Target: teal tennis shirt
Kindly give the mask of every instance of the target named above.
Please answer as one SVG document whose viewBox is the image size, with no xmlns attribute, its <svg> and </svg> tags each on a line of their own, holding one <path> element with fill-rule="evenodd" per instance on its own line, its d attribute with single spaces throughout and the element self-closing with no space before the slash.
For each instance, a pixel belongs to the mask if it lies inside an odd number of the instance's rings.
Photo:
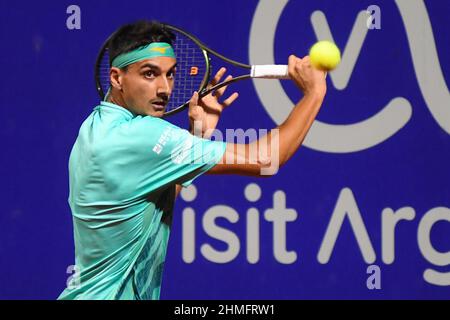
<svg viewBox="0 0 450 320">
<path fill-rule="evenodd" d="M 186 186 L 221 160 L 225 150 L 225 143 L 198 138 L 162 119 L 149 116 L 137 116 L 121 106 L 102 101 L 83 123 L 71 153 L 69 163 L 70 192 L 69 202 L 73 218 L 75 250 L 75 273 L 58 299 L 159 299 L 163 269 L 170 230 L 176 183 Z"/>
</svg>

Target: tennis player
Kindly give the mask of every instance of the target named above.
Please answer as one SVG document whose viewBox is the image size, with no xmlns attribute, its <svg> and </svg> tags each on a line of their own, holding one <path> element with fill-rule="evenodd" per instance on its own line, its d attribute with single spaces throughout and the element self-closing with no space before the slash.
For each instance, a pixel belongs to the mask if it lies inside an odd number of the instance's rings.
<svg viewBox="0 0 450 320">
<path fill-rule="evenodd" d="M 177 61 L 172 47 L 173 35 L 159 23 L 143 21 L 121 27 L 110 41 L 110 73 L 111 89 L 106 99 L 99 104 L 82 124 L 69 159 L 70 192 L 69 202 L 73 217 L 76 272 L 58 299 L 159 299 L 163 271 L 175 197 L 182 187 L 188 186 L 194 179 L 205 173 L 259 176 L 275 174 L 280 166 L 287 162 L 300 146 L 321 107 L 326 91 L 325 73 L 312 68 L 308 58 L 289 57 L 289 75 L 303 93 L 303 98 L 298 102 L 285 122 L 255 142 L 240 146 L 220 141 L 212 141 L 199 135 L 210 133 L 216 126 L 223 110 L 238 98 L 236 92 L 224 99 L 225 87 L 199 101 L 195 92 L 189 106 L 190 132 L 161 119 L 173 88 Z M 223 67 L 214 77 L 212 84 L 219 82 L 226 71 Z M 260 152 L 263 148 L 270 152 Z M 191 133 L 200 131 L 197 136 Z"/>
</svg>

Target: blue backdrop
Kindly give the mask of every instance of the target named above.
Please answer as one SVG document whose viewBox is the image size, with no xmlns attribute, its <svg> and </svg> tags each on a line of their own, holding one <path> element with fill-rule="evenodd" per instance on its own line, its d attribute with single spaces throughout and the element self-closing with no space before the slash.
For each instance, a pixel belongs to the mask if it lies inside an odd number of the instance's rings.
<svg viewBox="0 0 450 320">
<path fill-rule="evenodd" d="M 157 19 L 186 29 L 226 56 L 248 63 L 285 63 L 290 53 L 304 56 L 315 41 L 332 36 L 343 51 L 343 63 L 328 78 L 328 92 L 322 109 L 303 147 L 275 177 L 265 179 L 231 176 L 203 176 L 177 200 L 162 290 L 162 299 L 239 299 L 382 298 L 449 299 L 450 292 L 450 96 L 447 84 L 450 80 L 449 1 L 427 0 L 358 0 L 334 1 L 330 0 L 134 1 L 79 1 L 0 2 L 0 35 L 1 43 L 0 173 L 1 181 L 0 232 L 0 299 L 55 299 L 65 287 L 68 267 L 74 263 L 72 224 L 68 202 L 68 157 L 80 125 L 99 100 L 93 82 L 93 66 L 98 49 L 105 38 L 121 24 L 139 19 Z M 223 114 L 219 128 L 270 129 L 284 119 L 293 102 L 301 97 L 291 82 L 263 81 L 236 84 L 241 98 Z M 71 4 L 80 8 L 80 29 L 69 29 L 72 11 L 66 12 Z M 185 127 L 186 113 L 171 120 Z M 373 4 L 372 16 L 364 11 Z"/>
</svg>

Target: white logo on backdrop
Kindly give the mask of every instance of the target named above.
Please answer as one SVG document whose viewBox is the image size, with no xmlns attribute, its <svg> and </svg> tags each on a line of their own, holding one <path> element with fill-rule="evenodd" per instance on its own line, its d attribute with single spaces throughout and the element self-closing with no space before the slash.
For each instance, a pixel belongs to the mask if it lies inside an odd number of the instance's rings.
<svg viewBox="0 0 450 320">
<path fill-rule="evenodd" d="M 214 263 L 224 264 L 229 263 L 236 259 L 241 252 L 245 253 L 248 263 L 255 264 L 260 261 L 261 243 L 271 241 L 273 256 L 278 263 L 285 264 L 294 264 L 298 259 L 297 252 L 288 241 L 287 233 L 292 223 L 296 222 L 301 215 L 295 208 L 289 207 L 287 195 L 284 191 L 278 190 L 273 193 L 273 205 L 262 212 L 255 205 L 261 199 L 263 191 L 260 186 L 254 183 L 250 183 L 245 187 L 244 196 L 250 206 L 245 212 L 241 206 L 239 211 L 227 204 L 218 204 L 210 207 L 202 214 L 195 210 L 195 206 L 188 206 L 182 210 L 182 257 L 184 262 L 193 264 L 199 251 L 203 258 Z M 322 264 L 326 264 L 330 261 L 343 226 L 347 219 L 365 264 L 374 264 L 377 260 L 377 253 L 366 227 L 364 210 L 358 202 L 351 188 L 343 188 L 339 194 L 317 254 L 317 261 Z M 423 258 L 434 266 L 450 267 L 450 251 L 442 252 L 433 244 L 431 235 L 434 226 L 442 222 L 450 222 L 450 208 L 442 207 L 434 207 L 423 214 L 418 223 L 416 241 L 410 239 L 409 244 L 417 243 Z M 412 207 L 407 206 L 396 209 L 385 207 L 381 212 L 381 238 L 381 249 L 379 253 L 384 264 L 389 265 L 395 262 L 396 256 L 396 241 L 399 224 L 407 224 L 406 221 L 413 221 L 416 217 L 416 210 Z M 442 272 L 438 270 L 428 268 L 423 271 L 423 277 L 426 282 L 438 286 L 450 286 L 450 272 Z M 198 231 L 196 222 L 197 216 L 202 216 L 202 230 L 211 238 L 222 242 L 226 245 L 226 249 L 219 250 L 207 241 L 200 245 L 196 235 Z M 225 219 L 233 225 L 238 224 L 245 224 L 245 247 L 241 246 L 242 239 L 231 229 L 223 227 L 216 222 L 220 219 Z M 368 278 L 367 285 L 368 289 L 381 289 L 381 278 L 379 266 L 373 265 L 366 272 L 375 272 Z M 197 188 L 193 184 L 181 190 L 181 197 L 185 202 L 192 203 L 198 196 Z M 272 239 L 266 235 L 261 235 L 261 224 L 272 224 Z"/>
<path fill-rule="evenodd" d="M 404 24 L 410 49 L 417 80 L 425 101 L 434 119 L 443 130 L 450 135 L 450 96 L 439 61 L 430 20 L 423 0 L 395 0 Z M 330 124 L 316 120 L 304 142 L 305 146 L 315 150 L 334 153 L 346 153 L 362 151 L 377 145 L 388 139 L 404 127 L 412 117 L 412 107 L 409 101 L 403 97 L 393 97 L 391 101 L 376 114 L 362 121 L 356 123 L 341 125 Z M 249 59 L 251 64 L 265 63 L 269 64 L 274 63 L 274 47 L 275 33 L 279 19 L 289 0 L 260 0 L 255 12 L 252 23 L 249 44 Z M 347 86 L 364 42 L 369 31 L 367 27 L 367 10 L 359 12 L 343 52 L 341 66 L 330 74 L 332 83 L 337 90 L 344 90 Z M 280 124 L 285 120 L 292 108 L 293 103 L 284 90 L 279 81 L 253 80 L 258 95 L 262 103 L 274 122 Z M 333 36 L 325 15 L 322 11 L 314 11 L 311 16 L 311 22 L 315 33 L 318 40 L 333 40 Z"/>
</svg>

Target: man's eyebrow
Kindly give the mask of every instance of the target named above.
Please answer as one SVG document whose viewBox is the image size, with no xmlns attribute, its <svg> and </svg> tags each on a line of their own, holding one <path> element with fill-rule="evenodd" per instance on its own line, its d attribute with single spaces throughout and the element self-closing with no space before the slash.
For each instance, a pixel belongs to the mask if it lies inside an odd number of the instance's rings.
<svg viewBox="0 0 450 320">
<path fill-rule="evenodd" d="M 153 69 L 155 69 L 160 70 L 159 66 L 149 63 L 147 63 L 143 64 L 140 68 L 141 69 L 143 69 L 147 67 Z"/>
<path fill-rule="evenodd" d="M 156 65 L 152 64 L 148 62 L 144 64 L 139 68 L 142 69 L 143 69 L 147 67 L 152 69 L 156 69 L 156 70 L 160 71 L 160 67 Z M 176 63 L 168 70 L 174 69 L 177 65 L 177 63 Z"/>
</svg>

